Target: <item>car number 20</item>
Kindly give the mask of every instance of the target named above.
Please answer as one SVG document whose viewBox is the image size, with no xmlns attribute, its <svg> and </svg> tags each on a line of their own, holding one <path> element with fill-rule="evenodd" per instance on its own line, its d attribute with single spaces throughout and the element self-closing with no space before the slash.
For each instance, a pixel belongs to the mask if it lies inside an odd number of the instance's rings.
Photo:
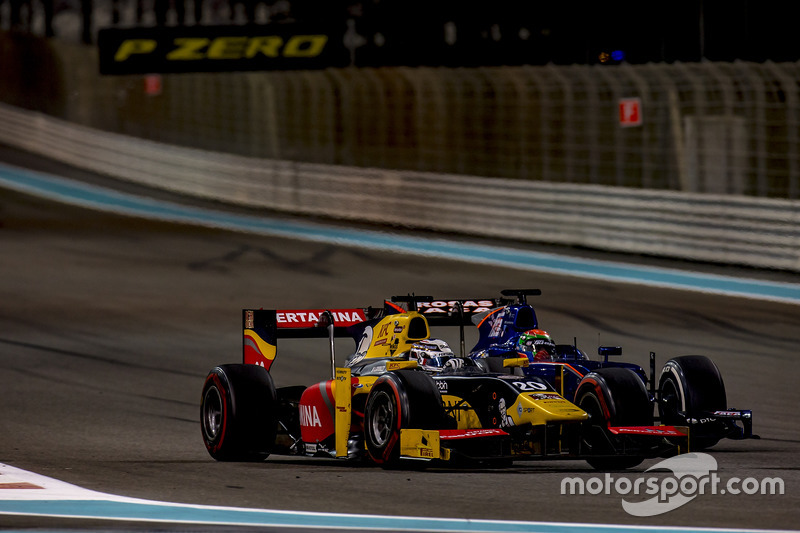
<svg viewBox="0 0 800 533">
<path fill-rule="evenodd" d="M 530 381 L 522 382 L 517 381 L 512 384 L 522 391 L 543 391 L 547 390 L 547 386 L 543 383 Z"/>
</svg>

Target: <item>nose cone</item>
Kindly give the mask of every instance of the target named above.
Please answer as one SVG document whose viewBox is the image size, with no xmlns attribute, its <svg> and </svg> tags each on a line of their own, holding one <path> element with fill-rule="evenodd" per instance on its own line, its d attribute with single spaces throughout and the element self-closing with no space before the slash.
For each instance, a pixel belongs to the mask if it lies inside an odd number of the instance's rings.
<svg viewBox="0 0 800 533">
<path fill-rule="evenodd" d="M 530 415 L 531 419 L 527 420 L 534 424 L 539 424 L 553 422 L 581 422 L 588 419 L 588 414 L 577 406 L 556 393 L 552 392 L 543 392 L 539 393 L 527 393 L 520 396 L 520 405 L 523 416 L 526 414 Z"/>
</svg>

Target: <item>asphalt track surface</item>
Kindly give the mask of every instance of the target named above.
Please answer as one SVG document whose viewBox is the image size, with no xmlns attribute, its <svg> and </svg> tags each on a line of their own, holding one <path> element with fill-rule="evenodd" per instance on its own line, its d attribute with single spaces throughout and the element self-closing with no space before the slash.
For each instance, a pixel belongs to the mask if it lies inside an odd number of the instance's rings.
<svg viewBox="0 0 800 533">
<path fill-rule="evenodd" d="M 160 501 L 287 510 L 538 521 L 716 527 L 797 529 L 800 505 L 800 433 L 797 428 L 800 324 L 800 305 L 604 282 L 361 249 L 151 222 L 68 207 L 0 190 L 0 357 L 3 391 L 0 402 L 0 462 L 98 491 Z M 241 308 L 301 308 L 366 306 L 394 294 L 429 293 L 439 297 L 482 297 L 517 287 L 540 287 L 545 293 L 536 300 L 540 323 L 562 343 L 576 339 L 587 351 L 599 343 L 623 345 L 626 359 L 647 367 L 647 353 L 655 350 L 661 363 L 673 355 L 699 353 L 713 357 L 724 374 L 730 407 L 752 409 L 760 440 L 724 441 L 711 450 L 722 477 L 779 477 L 785 481 L 785 495 L 703 495 L 670 513 L 648 518 L 632 517 L 621 508 L 621 495 L 561 495 L 561 480 L 575 475 L 587 480 L 599 475 L 582 462 L 515 463 L 510 469 L 390 471 L 331 460 L 272 457 L 262 464 L 216 463 L 202 445 L 198 420 L 200 391 L 205 374 L 216 364 L 241 361 Z M 309 384 L 328 378 L 329 369 L 325 341 L 287 341 L 281 345 L 273 374 L 278 385 Z M 177 526 L 0 516 L 0 528 L 181 529 Z M 650 460 L 631 471 L 611 474 L 634 478 L 658 460 Z M 341 361 L 351 345 L 339 344 Z"/>
</svg>

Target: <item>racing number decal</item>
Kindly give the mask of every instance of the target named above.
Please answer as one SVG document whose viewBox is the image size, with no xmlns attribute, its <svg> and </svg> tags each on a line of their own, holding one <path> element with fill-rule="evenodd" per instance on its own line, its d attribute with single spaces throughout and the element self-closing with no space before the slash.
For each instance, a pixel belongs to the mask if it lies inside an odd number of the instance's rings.
<svg viewBox="0 0 800 533">
<path fill-rule="evenodd" d="M 505 316 L 505 311 L 501 311 L 494 319 L 494 322 L 490 323 L 492 324 L 490 332 L 488 336 L 491 338 L 501 336 L 502 331 L 503 320 Z"/>
<path fill-rule="evenodd" d="M 528 381 L 524 382 L 517 381 L 512 384 L 522 391 L 543 391 L 547 390 L 547 386 L 542 383 L 532 381 Z"/>
</svg>

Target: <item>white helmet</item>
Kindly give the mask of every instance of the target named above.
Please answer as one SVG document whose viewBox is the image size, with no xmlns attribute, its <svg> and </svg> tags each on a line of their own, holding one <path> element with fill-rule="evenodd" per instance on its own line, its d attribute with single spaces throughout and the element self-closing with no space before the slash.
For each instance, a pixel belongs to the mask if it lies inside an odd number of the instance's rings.
<svg viewBox="0 0 800 533">
<path fill-rule="evenodd" d="M 409 355 L 409 360 L 416 360 L 421 368 L 429 370 L 440 371 L 445 365 L 446 361 L 453 357 L 454 354 L 446 342 L 440 339 L 427 339 L 413 343 Z"/>
</svg>

